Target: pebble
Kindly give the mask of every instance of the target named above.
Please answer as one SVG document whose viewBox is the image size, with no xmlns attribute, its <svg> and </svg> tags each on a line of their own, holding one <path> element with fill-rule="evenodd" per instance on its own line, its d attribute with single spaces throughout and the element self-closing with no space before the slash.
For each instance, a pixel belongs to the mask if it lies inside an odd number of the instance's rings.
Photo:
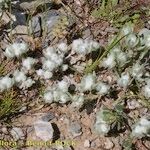
<svg viewBox="0 0 150 150">
<path fill-rule="evenodd" d="M 10 132 L 10 133 L 14 139 L 15 141 L 16 139 L 16 141 L 20 139 L 24 139 L 25 136 L 21 128 L 16 127 L 12 128 L 12 130 Z"/>
<path fill-rule="evenodd" d="M 43 140 L 43 141 L 47 141 L 52 139 L 53 137 L 54 130 L 51 123 L 40 120 L 39 120 L 35 122 L 34 123 L 34 127 L 36 136 Z"/>
<path fill-rule="evenodd" d="M 70 132 L 73 136 L 74 137 L 80 136 L 82 133 L 82 129 L 81 125 L 77 122 L 72 122 L 70 125 L 69 130 Z"/>
<path fill-rule="evenodd" d="M 41 117 L 42 120 L 47 122 L 55 118 L 55 114 L 50 112 Z"/>
<path fill-rule="evenodd" d="M 84 142 L 84 146 L 85 148 L 89 148 L 90 146 L 90 141 L 89 140 L 85 140 Z"/>
</svg>

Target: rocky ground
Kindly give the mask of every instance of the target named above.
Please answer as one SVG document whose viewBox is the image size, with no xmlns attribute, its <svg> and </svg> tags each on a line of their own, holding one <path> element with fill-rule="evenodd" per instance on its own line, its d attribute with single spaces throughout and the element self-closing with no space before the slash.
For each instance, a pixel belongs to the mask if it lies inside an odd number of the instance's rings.
<svg viewBox="0 0 150 150">
<path fill-rule="evenodd" d="M 46 85 L 50 85 L 54 82 L 52 80 L 48 80 L 36 84 L 28 90 L 21 90 L 15 87 L 11 90 L 15 92 L 14 100 L 16 101 L 15 108 L 10 114 L 0 112 L 0 150 L 15 150 L 13 149 L 21 150 L 122 150 L 124 140 L 128 138 L 128 133 L 130 132 L 131 128 L 126 125 L 119 132 L 115 131 L 106 136 L 98 134 L 96 132 L 93 128 L 96 118 L 96 113 L 103 105 L 112 110 L 114 100 L 115 100 L 123 96 L 124 91 L 119 89 L 119 93 L 112 92 L 112 96 L 100 97 L 98 102 L 98 98 L 86 103 L 82 108 L 73 108 L 70 103 L 64 104 L 53 103 L 51 104 L 46 104 L 43 99 L 42 95 Z M 2 65 L 4 63 L 3 72 L 0 65 L 0 76 L 3 76 L 17 69 L 20 65 L 21 61 L 20 59 L 10 60 L 5 57 L 3 53 L 4 51 L 10 43 L 24 41 L 30 45 L 30 54 L 28 55 L 40 59 L 43 49 L 55 45 L 60 42 L 65 42 L 69 45 L 75 39 L 79 38 L 93 40 L 97 41 L 102 47 L 107 45 L 109 37 L 119 32 L 120 28 L 118 26 L 114 26 L 112 22 L 105 18 L 96 18 L 91 15 L 92 11 L 98 6 L 99 0 L 68 0 L 64 1 L 58 0 L 12 0 L 12 7 L 7 6 L 0 19 L 0 61 Z M 126 100 L 126 110 L 125 110 L 129 117 L 134 118 L 141 116 L 148 115 L 150 106 L 145 107 L 133 99 L 133 103 Z M 129 149 L 142 150 L 148 150 L 150 146 L 149 137 L 141 139 L 133 139 L 132 143 L 134 146 Z M 130 1 L 130 8 L 125 13 L 130 14 L 135 10 L 139 10 L 143 7 L 149 8 L 150 1 L 139 0 Z M 112 84 L 116 81 L 110 70 L 102 70 L 99 75 L 99 78 Z M 143 14 L 135 30 L 138 31 L 145 27 L 150 30 L 149 16 Z M 80 72 L 82 71 L 87 59 L 72 55 L 70 60 L 72 64 L 82 59 L 83 64 L 77 63 L 73 66 Z M 71 78 L 70 70 L 67 72 L 56 72 L 54 79 L 60 81 L 62 76 L 67 76 Z M 81 73 L 74 73 L 72 82 L 80 83 L 81 79 Z M 8 94 L 7 93 L 0 93 L 0 100 L 4 99 L 4 94 Z M 119 2 L 118 7 L 123 7 L 123 3 Z M 36 77 L 30 70 L 29 74 L 34 76 L 35 79 Z M 39 68 L 38 64 L 36 67 Z"/>
</svg>

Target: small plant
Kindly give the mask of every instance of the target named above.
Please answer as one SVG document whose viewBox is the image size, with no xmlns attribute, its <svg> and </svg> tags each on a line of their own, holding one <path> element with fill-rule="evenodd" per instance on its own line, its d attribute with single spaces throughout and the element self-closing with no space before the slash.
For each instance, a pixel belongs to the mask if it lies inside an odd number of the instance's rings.
<svg viewBox="0 0 150 150">
<path fill-rule="evenodd" d="M 17 95 L 16 92 L 13 91 L 13 90 L 9 90 L 11 91 L 4 92 L 1 97 L 0 100 L 0 120 L 5 118 L 6 117 L 10 117 L 15 113 L 17 112 L 20 107 L 17 99 Z"/>
</svg>

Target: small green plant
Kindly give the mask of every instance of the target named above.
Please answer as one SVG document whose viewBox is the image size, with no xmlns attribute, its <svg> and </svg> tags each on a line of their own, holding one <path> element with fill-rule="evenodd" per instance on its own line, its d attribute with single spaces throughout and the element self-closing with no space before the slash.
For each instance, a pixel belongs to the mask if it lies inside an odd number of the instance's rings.
<svg viewBox="0 0 150 150">
<path fill-rule="evenodd" d="M 17 99 L 16 92 L 12 90 L 8 91 L 7 91 L 3 93 L 1 98 L 0 99 L 0 119 L 2 119 L 11 115 L 15 113 L 19 108 L 19 104 Z"/>
</svg>

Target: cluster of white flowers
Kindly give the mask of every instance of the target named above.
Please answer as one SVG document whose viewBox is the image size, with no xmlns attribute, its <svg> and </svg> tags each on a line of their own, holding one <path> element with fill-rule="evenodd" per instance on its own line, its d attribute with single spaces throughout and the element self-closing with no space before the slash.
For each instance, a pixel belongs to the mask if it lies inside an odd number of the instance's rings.
<svg viewBox="0 0 150 150">
<path fill-rule="evenodd" d="M 78 39 L 74 40 L 72 44 L 72 48 L 76 53 L 85 55 L 92 52 L 93 51 L 94 51 L 100 48 L 99 43 L 96 42 L 91 40 L 84 40 L 80 38 L 81 39 Z"/>
<path fill-rule="evenodd" d="M 141 138 L 147 136 L 149 136 L 150 138 L 150 120 L 145 117 L 142 117 L 139 121 L 139 122 L 134 125 L 132 131 L 132 136 L 137 138 Z"/>
<path fill-rule="evenodd" d="M 13 74 L 13 77 L 11 78 L 7 75 L 3 77 L 0 78 L 0 91 L 3 92 L 5 90 L 7 90 L 11 88 L 15 85 L 16 85 L 21 89 L 27 89 L 32 86 L 35 82 L 36 81 L 34 81 L 29 77 L 28 79 L 27 77 L 23 71 L 15 70 Z"/>
<path fill-rule="evenodd" d="M 28 71 L 29 70 L 31 70 L 33 66 L 36 62 L 36 59 L 32 58 L 33 57 L 28 57 L 22 61 L 22 65 L 24 69 Z"/>
<path fill-rule="evenodd" d="M 110 88 L 110 86 L 102 82 L 98 82 L 96 86 L 96 91 L 97 89 L 98 94 L 104 95 L 108 93 Z"/>
<path fill-rule="evenodd" d="M 15 42 L 15 43 L 12 44 L 7 47 L 4 53 L 5 56 L 9 58 L 19 57 L 23 54 L 27 52 L 29 49 L 28 44 L 24 42 L 20 43 Z"/>
<path fill-rule="evenodd" d="M 14 79 L 9 77 L 10 76 L 4 76 L 6 77 L 1 77 L 0 80 L 0 91 L 3 92 L 5 90 L 7 90 L 11 88 L 14 84 Z"/>
<path fill-rule="evenodd" d="M 106 122 L 104 119 L 103 110 L 100 110 L 100 111 L 96 113 L 96 121 L 94 125 L 94 130 L 99 134 L 103 134 L 103 135 L 107 134 L 110 130 L 110 125 L 107 123 Z"/>
<path fill-rule="evenodd" d="M 106 58 L 105 57 L 102 63 L 102 66 L 106 68 L 110 68 L 110 69 L 114 67 L 118 64 L 120 65 L 118 66 L 123 66 L 127 61 L 128 56 L 127 55 L 126 53 L 122 51 L 119 47 L 114 47 L 116 48 L 113 48 Z"/>
<path fill-rule="evenodd" d="M 13 74 L 14 79 L 17 86 L 21 89 L 27 89 L 31 87 L 35 82 L 36 81 L 34 81 L 29 77 L 27 77 L 23 71 L 15 70 L 15 72 Z"/>
<path fill-rule="evenodd" d="M 68 52 L 68 48 L 67 44 L 63 43 L 58 44 L 56 47 L 48 47 L 47 49 L 43 50 L 43 53 L 44 57 L 42 59 L 42 65 L 43 63 L 42 69 L 40 69 L 36 71 L 38 76 L 42 77 L 40 78 L 48 79 L 52 77 L 53 75 L 53 71 L 59 67 L 59 66 L 63 65 L 63 61 L 65 53 Z M 64 70 L 66 70 L 66 66 L 65 65 Z"/>
<path fill-rule="evenodd" d="M 124 88 L 126 88 L 128 85 L 130 81 L 130 77 L 128 73 L 126 74 L 122 74 L 121 76 L 117 81 L 118 85 Z"/>
<path fill-rule="evenodd" d="M 63 80 L 59 82 L 55 85 L 53 87 L 49 87 L 44 94 L 44 95 L 43 97 L 46 103 L 50 103 L 54 102 L 65 103 L 71 100 L 69 99 L 71 98 L 69 93 L 68 90 L 68 89 L 70 85 L 69 81 L 68 81 L 64 79 L 65 80 Z"/>
<path fill-rule="evenodd" d="M 83 77 L 79 86 L 81 92 L 82 90 L 83 92 L 86 91 L 92 91 L 90 90 L 94 89 L 95 86 L 96 76 L 95 74 L 90 74 L 83 76 Z"/>
</svg>

